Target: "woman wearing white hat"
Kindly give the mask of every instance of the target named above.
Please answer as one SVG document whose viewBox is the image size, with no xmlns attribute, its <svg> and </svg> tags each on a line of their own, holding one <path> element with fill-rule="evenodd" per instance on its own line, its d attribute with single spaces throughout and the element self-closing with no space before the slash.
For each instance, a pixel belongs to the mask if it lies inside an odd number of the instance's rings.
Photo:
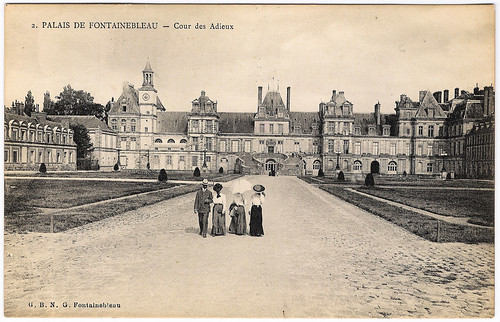
<svg viewBox="0 0 500 322">
<path fill-rule="evenodd" d="M 262 224 L 262 205 L 265 200 L 265 192 L 264 194 L 265 187 L 259 184 L 258 184 L 253 187 L 254 193 L 251 198 L 251 204 L 252 204 L 250 212 L 249 211 L 250 217 L 250 236 L 260 236 L 264 235 L 264 232 Z"/>
</svg>

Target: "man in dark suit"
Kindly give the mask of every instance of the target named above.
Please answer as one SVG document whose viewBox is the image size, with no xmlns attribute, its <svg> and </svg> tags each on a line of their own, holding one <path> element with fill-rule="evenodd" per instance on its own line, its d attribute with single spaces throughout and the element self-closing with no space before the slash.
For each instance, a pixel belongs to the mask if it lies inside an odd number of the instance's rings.
<svg viewBox="0 0 500 322">
<path fill-rule="evenodd" d="M 207 232 L 208 221 L 208 217 L 210 212 L 210 204 L 213 203 L 213 197 L 212 193 L 208 189 L 208 180 L 203 178 L 201 189 L 197 191 L 194 206 L 194 213 L 198 214 L 200 230 L 199 234 L 206 238 Z"/>
</svg>

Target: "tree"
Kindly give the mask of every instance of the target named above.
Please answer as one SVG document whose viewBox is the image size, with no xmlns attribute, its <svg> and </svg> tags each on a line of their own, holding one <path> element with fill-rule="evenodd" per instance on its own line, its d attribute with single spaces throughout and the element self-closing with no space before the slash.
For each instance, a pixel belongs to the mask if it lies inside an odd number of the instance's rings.
<svg viewBox="0 0 500 322">
<path fill-rule="evenodd" d="M 119 166 L 117 162 L 114 166 L 114 171 L 118 171 L 119 170 Z"/>
<path fill-rule="evenodd" d="M 324 177 L 324 173 L 322 169 L 319 169 L 318 174 L 317 176 L 320 177 Z"/>
<path fill-rule="evenodd" d="M 166 182 L 167 180 L 167 174 L 165 169 L 161 169 L 158 177 L 158 181 L 161 182 Z"/>
<path fill-rule="evenodd" d="M 193 173 L 193 176 L 196 177 L 200 177 L 200 169 L 197 167 L 196 167 Z"/>
<path fill-rule="evenodd" d="M 74 141 L 77 145 L 77 158 L 86 158 L 92 150 L 93 145 L 90 141 L 90 137 L 88 131 L 86 127 L 80 124 L 70 124 L 70 129 L 74 131 L 73 138 Z"/>
<path fill-rule="evenodd" d="M 24 113 L 29 116 L 31 116 L 31 113 L 35 111 L 34 97 L 33 96 L 31 91 L 30 89 L 27 93 L 27 95 L 25 98 Z"/>
<path fill-rule="evenodd" d="M 374 177 L 372 173 L 368 173 L 366 177 L 365 178 L 365 186 L 369 187 L 373 187 L 375 184 Z"/>
<path fill-rule="evenodd" d="M 220 167 L 219 170 L 219 174 L 223 174 L 224 172 L 224 171 L 223 167 Z"/>
<path fill-rule="evenodd" d="M 45 112 L 46 112 L 52 109 L 54 104 L 50 97 L 50 93 L 51 92 L 47 91 L 44 93 L 43 110 Z"/>
<path fill-rule="evenodd" d="M 105 120 L 105 108 L 103 105 L 93 102 L 94 98 L 88 93 L 82 90 L 76 90 L 67 85 L 63 89 L 59 96 L 55 97 L 59 100 L 51 106 L 44 107 L 45 112 L 50 115 L 93 115 L 102 120 Z"/>
<path fill-rule="evenodd" d="M 46 173 L 47 171 L 45 163 L 41 163 L 39 168 L 39 172 L 42 173 Z"/>
<path fill-rule="evenodd" d="M 340 171 L 338 174 L 338 181 L 345 181 L 345 176 L 343 172 L 344 171 Z"/>
</svg>

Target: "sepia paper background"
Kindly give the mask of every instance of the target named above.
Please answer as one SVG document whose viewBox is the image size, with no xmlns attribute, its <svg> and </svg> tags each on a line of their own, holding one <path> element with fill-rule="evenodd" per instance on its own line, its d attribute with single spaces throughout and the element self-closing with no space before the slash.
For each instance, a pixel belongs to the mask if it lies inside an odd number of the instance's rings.
<svg viewBox="0 0 500 322">
<path fill-rule="evenodd" d="M 480 86 L 495 85 L 495 14 L 493 5 L 402 6 L 322 5 L 89 5 L 60 4 L 56 5 L 6 4 L 5 9 L 5 24 L 4 105 L 9 106 L 15 100 L 23 100 L 28 90 L 33 92 L 35 103 L 42 105 L 44 92 L 49 91 L 55 98 L 66 84 L 87 91 L 101 104 L 119 96 L 124 80 L 139 85 L 141 80 L 141 71 L 148 60 L 155 73 L 155 86 L 167 111 L 188 111 L 193 98 L 204 90 L 218 101 L 219 112 L 255 112 L 257 86 L 275 88 L 291 86 L 293 90 L 292 107 L 293 111 L 316 111 L 319 103 L 328 100 L 332 89 L 344 90 L 357 113 L 371 112 L 375 103 L 382 103 L 382 113 L 393 113 L 394 103 L 403 92 L 415 97 L 421 89 L 472 88 L 478 82 Z M 65 313 L 33 311 L 27 306 L 26 299 L 51 301 L 51 292 L 28 288 L 21 290 L 21 300 L 6 298 L 12 316 L 173 316 L 165 307 L 148 306 L 143 297 L 137 297 L 137 307 L 109 313 L 70 310 Z M 89 22 L 116 22 L 120 21 L 158 23 L 158 30 L 128 29 L 89 29 Z M 264 306 L 256 308 L 247 302 L 248 311 L 237 313 L 219 312 L 221 317 L 278 317 Z M 100 292 L 91 279 L 76 283 L 68 297 L 52 299 L 59 302 L 77 298 L 82 288 L 98 297 Z M 234 25 L 232 30 L 194 30 L 196 23 Z M 43 28 L 45 22 L 54 25 L 69 21 L 70 28 Z M 51 249 L 40 249 L 38 253 L 29 254 L 34 259 L 45 258 Z M 315 312 L 307 311 L 291 317 L 316 317 Z M 180 317 L 198 317 L 197 307 Z M 192 25 L 190 30 L 173 28 L 176 23 Z M 126 280 L 113 281 L 113 276 L 106 276 L 107 283 L 126 283 Z M 307 307 L 308 303 L 299 299 L 292 306 Z M 85 22 L 86 29 L 74 28 L 74 22 Z M 189 245 L 178 244 L 179 249 L 189 252 Z M 212 305 L 209 294 L 201 306 Z M 272 288 L 266 294 L 271 302 L 274 295 Z M 196 292 L 196 287 L 186 287 L 187 292 Z M 170 254 L 158 254 L 159 261 Z M 214 284 L 225 282 L 221 275 L 221 281 L 208 281 Z M 6 279 L 4 285 L 18 283 Z M 131 285 L 124 293 L 141 285 Z M 81 270 L 93 269 L 91 263 Z M 119 301 L 121 294 L 115 294 L 114 300 Z M 153 262 L 150 270 L 156 270 Z M 359 318 L 368 317 L 360 313 Z"/>
</svg>

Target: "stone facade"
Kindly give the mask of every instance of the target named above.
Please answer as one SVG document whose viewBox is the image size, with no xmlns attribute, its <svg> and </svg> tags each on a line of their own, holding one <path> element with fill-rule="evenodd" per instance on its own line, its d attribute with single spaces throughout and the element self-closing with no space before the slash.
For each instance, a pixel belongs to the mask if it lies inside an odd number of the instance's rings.
<svg viewBox="0 0 500 322">
<path fill-rule="evenodd" d="M 112 129 L 118 132 L 117 143 L 121 167 L 125 169 L 142 169 L 193 170 L 197 167 L 204 171 L 214 172 L 222 168 L 224 172 L 267 173 L 273 170 L 283 175 L 317 175 L 320 168 L 328 175 L 334 175 L 342 170 L 346 175 L 362 175 L 370 172 L 391 175 L 416 175 L 439 176 L 445 171 L 452 172 L 458 176 L 470 176 L 473 172 L 465 172 L 466 167 L 473 168 L 465 159 L 466 136 L 478 121 L 494 114 L 494 94 L 492 86 L 483 90 L 475 89 L 473 93 L 455 91 L 455 98 L 449 99 L 449 90 L 444 91 L 445 102 L 441 102 L 441 92 L 420 91 L 418 99 L 414 101 L 404 94 L 396 103 L 395 114 L 382 114 L 380 103 L 375 104 L 373 113 L 354 113 L 354 104 L 346 98 L 344 92 L 334 90 L 329 101 L 320 103 L 318 112 L 295 112 L 291 110 L 291 88 L 287 87 L 286 102 L 278 91 L 268 90 L 264 97 L 262 87 L 258 87 L 256 113 L 230 113 L 217 111 L 217 101 L 210 99 L 204 91 L 191 102 L 191 112 L 166 112 L 153 85 L 153 72 L 148 62 L 143 72 L 143 85 L 138 90 L 126 82 L 118 100 L 113 104 L 109 117 Z"/>
</svg>

